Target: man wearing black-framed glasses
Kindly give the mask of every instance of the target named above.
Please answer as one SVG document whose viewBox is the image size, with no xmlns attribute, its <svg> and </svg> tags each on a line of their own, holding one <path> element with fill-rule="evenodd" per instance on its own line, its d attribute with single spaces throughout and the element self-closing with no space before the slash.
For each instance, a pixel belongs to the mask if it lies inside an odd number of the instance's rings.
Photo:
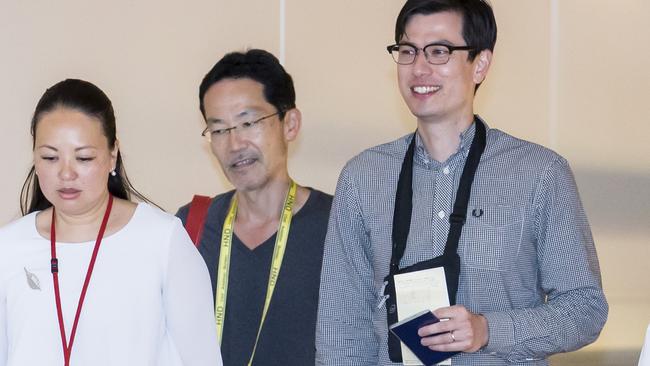
<svg viewBox="0 0 650 366">
<path fill-rule="evenodd" d="M 474 113 L 474 95 L 488 73 L 496 40 L 496 24 L 491 6 L 484 0 L 407 0 L 396 21 L 395 43 L 386 48 L 397 65 L 398 84 L 402 96 L 417 121 L 417 132 L 365 151 L 347 163 L 339 178 L 325 245 L 317 331 L 317 365 L 393 365 L 415 359 L 388 329 L 416 312 L 431 310 L 440 322 L 416 325 L 411 347 L 424 346 L 423 355 L 458 365 L 547 365 L 548 355 L 577 349 L 596 340 L 607 318 L 608 306 L 603 293 L 598 261 L 590 230 L 568 162 L 552 151 L 491 128 Z"/>
<path fill-rule="evenodd" d="M 178 213 L 208 266 L 213 285 L 218 337 L 225 366 L 257 365 L 314 365 L 314 340 L 318 293 L 324 240 L 332 197 L 315 189 L 298 185 L 290 176 L 288 170 L 288 145 L 297 138 L 301 125 L 301 113 L 296 107 L 293 80 L 274 55 L 263 50 L 252 49 L 245 52 L 234 52 L 226 55 L 206 74 L 199 88 L 200 109 L 206 123 L 202 135 L 206 138 L 226 177 L 235 189 L 212 198 L 196 196 L 192 203 L 181 208 Z"/>
</svg>

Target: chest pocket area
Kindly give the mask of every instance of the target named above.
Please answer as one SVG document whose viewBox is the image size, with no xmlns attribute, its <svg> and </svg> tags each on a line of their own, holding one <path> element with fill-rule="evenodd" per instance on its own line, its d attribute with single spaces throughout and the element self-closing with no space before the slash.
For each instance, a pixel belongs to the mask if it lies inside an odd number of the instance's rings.
<svg viewBox="0 0 650 366">
<path fill-rule="evenodd" d="M 522 236 L 523 208 L 500 204 L 479 204 L 468 207 L 467 218 L 461 237 L 462 257 L 463 265 L 479 269 L 504 271 L 509 269 L 512 264 L 516 262 Z"/>
</svg>

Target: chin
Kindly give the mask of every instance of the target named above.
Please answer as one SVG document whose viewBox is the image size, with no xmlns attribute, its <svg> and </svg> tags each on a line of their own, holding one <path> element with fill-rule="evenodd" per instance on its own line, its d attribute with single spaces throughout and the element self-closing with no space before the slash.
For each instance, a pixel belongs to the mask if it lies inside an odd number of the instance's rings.
<svg viewBox="0 0 650 366">
<path fill-rule="evenodd" d="M 53 206 L 56 210 L 58 212 L 71 216 L 83 214 L 88 208 L 79 203 L 65 202 L 53 202 Z"/>
<path fill-rule="evenodd" d="M 231 180 L 231 182 L 237 191 L 254 191 L 263 188 L 268 180 L 262 179 L 245 179 L 239 178 L 241 179 Z"/>
<path fill-rule="evenodd" d="M 429 110 L 425 111 L 419 110 L 421 111 L 411 111 L 414 116 L 418 119 L 418 121 L 425 121 L 437 120 L 443 117 L 444 115 L 445 114 L 435 111 L 433 111 Z"/>
<path fill-rule="evenodd" d="M 411 113 L 415 116 L 419 118 L 425 118 L 431 115 L 435 115 L 440 113 L 439 109 L 439 105 L 432 105 L 432 103 L 423 103 L 423 101 L 411 101 L 406 103 Z"/>
</svg>

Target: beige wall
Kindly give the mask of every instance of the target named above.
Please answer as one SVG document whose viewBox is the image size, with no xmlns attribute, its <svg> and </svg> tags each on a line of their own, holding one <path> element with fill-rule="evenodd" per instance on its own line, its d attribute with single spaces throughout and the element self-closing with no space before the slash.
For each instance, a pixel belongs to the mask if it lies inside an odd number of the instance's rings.
<svg viewBox="0 0 650 366">
<path fill-rule="evenodd" d="M 403 2 L 368 0 L 343 1 L 277 0 L 196 0 L 192 2 L 115 0 L 107 2 L 3 0 L 0 4 L 0 110 L 3 114 L 0 152 L 5 162 L 0 188 L 0 224 L 19 217 L 18 194 L 31 160 L 29 119 L 37 100 L 47 86 L 69 76 L 95 81 L 113 100 L 118 118 L 118 131 L 128 171 L 137 188 L 171 212 L 191 198 L 192 193 L 215 194 L 229 188 L 200 136 L 202 125 L 196 98 L 199 81 L 217 59 L 230 50 L 259 46 L 282 56 L 289 71 L 294 77 L 305 124 L 300 139 L 292 148 L 291 171 L 299 182 L 333 192 L 340 167 L 352 156 L 367 147 L 395 138 L 412 130 L 415 123 L 400 99 L 395 83 L 395 66 L 383 47 L 392 42 L 394 19 Z M 647 65 L 650 55 L 650 3 L 646 0 L 492 0 L 499 25 L 499 37 L 492 70 L 478 94 L 477 110 L 493 126 L 555 149 L 571 160 L 592 225 L 601 261 L 604 285 L 611 304 L 610 319 L 601 337 L 589 350 L 638 348 L 650 316 L 650 277 L 646 262 L 650 259 L 650 192 L 650 109 L 646 100 L 650 86 L 650 72 Z"/>
</svg>

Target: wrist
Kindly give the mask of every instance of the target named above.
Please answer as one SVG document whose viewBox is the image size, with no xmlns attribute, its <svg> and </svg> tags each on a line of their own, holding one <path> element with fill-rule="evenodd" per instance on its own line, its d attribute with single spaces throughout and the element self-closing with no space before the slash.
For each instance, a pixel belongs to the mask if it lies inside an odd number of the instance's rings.
<svg viewBox="0 0 650 366">
<path fill-rule="evenodd" d="M 478 351 L 482 350 L 488 345 L 489 341 L 489 328 L 487 318 L 485 317 L 481 314 L 477 314 L 477 315 L 479 322 L 480 334 Z"/>
<path fill-rule="evenodd" d="M 472 342 L 469 347 L 465 352 L 469 352 L 471 353 L 480 351 L 485 348 L 489 341 L 489 329 L 487 319 L 481 314 L 472 314 L 472 320 L 471 320 L 473 331 L 473 337 Z"/>
</svg>

